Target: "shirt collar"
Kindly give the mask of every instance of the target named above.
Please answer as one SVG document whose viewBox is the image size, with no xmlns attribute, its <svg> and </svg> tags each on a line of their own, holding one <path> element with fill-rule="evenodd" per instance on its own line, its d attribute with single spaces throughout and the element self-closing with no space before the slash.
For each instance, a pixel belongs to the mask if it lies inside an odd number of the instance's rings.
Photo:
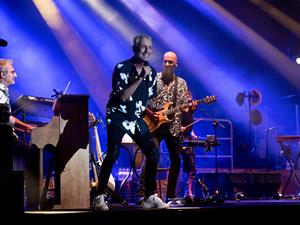
<svg viewBox="0 0 300 225">
<path fill-rule="evenodd" d="M 7 88 L 4 84 L 0 82 L 0 90 L 4 90 L 3 91 L 7 89 Z"/>
</svg>

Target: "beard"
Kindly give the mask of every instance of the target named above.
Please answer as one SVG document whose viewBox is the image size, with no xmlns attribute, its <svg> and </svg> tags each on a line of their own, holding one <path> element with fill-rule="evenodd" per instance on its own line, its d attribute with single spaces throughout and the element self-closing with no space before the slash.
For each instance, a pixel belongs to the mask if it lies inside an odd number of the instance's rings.
<svg viewBox="0 0 300 225">
<path fill-rule="evenodd" d="M 167 69 L 167 70 L 165 69 L 162 74 L 163 76 L 162 75 L 162 79 L 164 83 L 164 84 L 168 84 L 173 81 L 174 77 L 174 73 L 173 70 Z"/>
</svg>

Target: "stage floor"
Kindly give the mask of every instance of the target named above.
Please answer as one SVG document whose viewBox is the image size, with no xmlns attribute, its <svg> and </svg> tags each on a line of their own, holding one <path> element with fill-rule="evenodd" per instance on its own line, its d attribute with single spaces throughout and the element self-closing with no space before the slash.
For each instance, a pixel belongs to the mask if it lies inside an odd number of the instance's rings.
<svg viewBox="0 0 300 225">
<path fill-rule="evenodd" d="M 139 225 L 150 224 L 165 225 L 170 224 L 174 225 L 197 224 L 207 224 L 224 223 L 237 224 L 253 222 L 259 223 L 264 222 L 278 222 L 282 220 L 286 223 L 295 221 L 297 215 L 300 210 L 300 200 L 288 200 L 283 199 L 279 200 L 235 200 L 231 201 L 227 200 L 221 203 L 217 203 L 203 204 L 191 206 L 173 206 L 168 209 L 143 209 L 139 206 L 132 204 L 125 206 L 118 204 L 111 204 L 108 212 L 97 212 L 90 210 L 75 210 L 25 211 L 24 213 L 2 212 L 2 220 L 7 221 L 11 224 L 34 225 L 62 224 L 66 225 L 87 224 L 106 224 Z"/>
</svg>

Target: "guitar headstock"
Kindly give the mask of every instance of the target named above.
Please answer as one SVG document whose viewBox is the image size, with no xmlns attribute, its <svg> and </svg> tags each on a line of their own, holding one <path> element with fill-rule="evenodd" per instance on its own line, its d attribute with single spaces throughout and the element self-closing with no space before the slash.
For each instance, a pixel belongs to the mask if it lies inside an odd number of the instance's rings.
<svg viewBox="0 0 300 225">
<path fill-rule="evenodd" d="M 210 95 L 212 96 L 206 96 L 204 99 L 205 103 L 209 104 L 215 102 L 217 97 L 214 95 Z"/>
<path fill-rule="evenodd" d="M 93 113 L 89 112 L 89 119 L 90 123 L 95 123 L 96 119 Z"/>
<path fill-rule="evenodd" d="M 97 120 L 93 113 L 89 112 L 89 120 L 90 124 L 89 122 L 89 128 L 92 127 L 96 127 L 98 125 L 99 121 L 98 118 Z"/>
<path fill-rule="evenodd" d="M 99 124 L 103 127 L 101 128 L 105 128 L 105 125 L 101 117 L 96 117 L 93 113 L 89 112 L 89 119 L 90 125 L 89 123 L 89 128 L 91 127 L 95 127 Z"/>
</svg>

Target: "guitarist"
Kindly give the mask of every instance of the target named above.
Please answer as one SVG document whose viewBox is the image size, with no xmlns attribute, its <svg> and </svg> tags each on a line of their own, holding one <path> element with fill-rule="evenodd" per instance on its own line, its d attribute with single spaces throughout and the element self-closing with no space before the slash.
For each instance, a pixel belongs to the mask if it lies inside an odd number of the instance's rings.
<svg viewBox="0 0 300 225">
<path fill-rule="evenodd" d="M 173 51 L 168 51 L 163 56 L 163 71 L 157 74 L 157 96 L 150 100 L 148 106 L 151 110 L 146 110 L 147 115 L 154 120 L 159 119 L 159 115 L 156 111 L 161 110 L 163 106 L 169 102 L 173 102 L 173 105 L 182 105 L 188 103 L 188 95 L 187 97 L 188 90 L 186 81 L 175 74 L 175 70 L 178 65 L 177 55 Z M 168 179 L 166 198 L 166 202 L 168 202 L 176 197 L 176 187 L 179 174 L 181 161 L 180 156 L 180 140 L 181 118 L 181 110 L 175 112 L 169 123 L 165 123 L 161 125 L 152 133 L 153 139 L 158 149 L 163 138 L 164 139 L 169 152 L 170 162 L 170 167 Z M 143 169 L 140 175 L 141 181 L 138 186 L 137 197 L 139 200 L 143 195 L 143 176 L 144 178 Z M 188 108 L 182 110 L 187 112 Z"/>
</svg>

